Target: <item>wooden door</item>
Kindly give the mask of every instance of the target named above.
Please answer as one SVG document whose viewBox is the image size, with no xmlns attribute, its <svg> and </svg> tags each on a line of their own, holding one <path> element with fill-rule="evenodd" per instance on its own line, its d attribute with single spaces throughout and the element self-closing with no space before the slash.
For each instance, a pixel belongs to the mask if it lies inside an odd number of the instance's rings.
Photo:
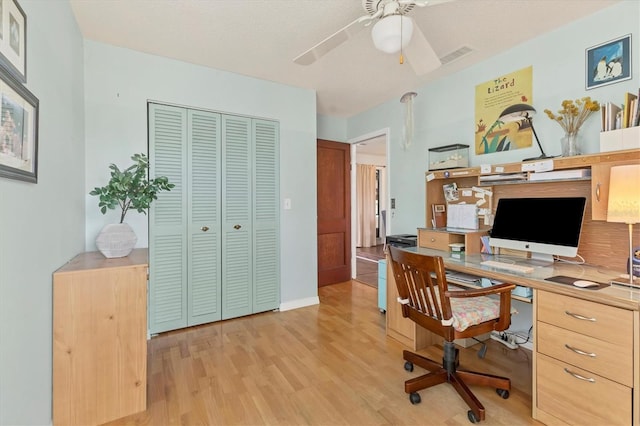
<svg viewBox="0 0 640 426">
<path fill-rule="evenodd" d="M 350 156 L 350 144 L 341 143 L 324 140 L 317 140 L 317 230 L 318 274 L 318 286 L 322 286 L 351 280 L 351 231 Z"/>
</svg>

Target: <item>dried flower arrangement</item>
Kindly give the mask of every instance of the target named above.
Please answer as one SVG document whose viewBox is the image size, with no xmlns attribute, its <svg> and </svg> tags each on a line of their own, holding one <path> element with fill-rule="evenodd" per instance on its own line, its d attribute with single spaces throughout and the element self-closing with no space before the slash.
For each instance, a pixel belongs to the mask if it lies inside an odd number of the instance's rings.
<svg viewBox="0 0 640 426">
<path fill-rule="evenodd" d="M 558 111 L 558 116 L 546 108 L 544 111 L 550 119 L 557 121 L 560 126 L 569 134 L 576 134 L 580 128 L 592 113 L 600 110 L 600 105 L 597 101 L 593 100 L 589 97 L 585 97 L 574 101 L 570 100 L 564 100 L 561 105 L 562 109 Z"/>
</svg>

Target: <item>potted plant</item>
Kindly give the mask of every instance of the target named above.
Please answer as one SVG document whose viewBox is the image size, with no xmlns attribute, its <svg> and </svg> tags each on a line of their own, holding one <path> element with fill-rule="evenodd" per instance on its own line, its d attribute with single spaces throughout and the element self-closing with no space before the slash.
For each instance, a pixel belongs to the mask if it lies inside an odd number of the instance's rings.
<svg viewBox="0 0 640 426">
<path fill-rule="evenodd" d="M 157 193 L 163 191 L 170 191 L 175 185 L 169 182 L 168 177 L 162 176 L 151 179 L 147 178 L 149 166 L 148 157 L 144 154 L 135 154 L 131 158 L 135 163 L 122 171 L 114 164 L 110 164 L 111 177 L 107 185 L 100 187 L 95 187 L 89 195 L 99 196 L 99 208 L 104 215 L 108 209 L 115 209 L 119 207 L 121 211 L 119 224 L 109 224 L 104 227 L 96 239 L 96 245 L 105 257 L 111 258 L 127 256 L 136 244 L 137 238 L 130 226 L 124 222 L 126 214 L 132 209 L 145 214 L 153 200 L 157 200 Z"/>
</svg>

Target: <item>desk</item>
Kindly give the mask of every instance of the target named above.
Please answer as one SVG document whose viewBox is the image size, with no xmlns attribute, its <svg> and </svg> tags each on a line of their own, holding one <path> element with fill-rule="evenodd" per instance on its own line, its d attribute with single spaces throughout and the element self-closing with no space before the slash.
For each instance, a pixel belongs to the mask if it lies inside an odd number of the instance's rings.
<svg viewBox="0 0 640 426">
<path fill-rule="evenodd" d="M 640 290 L 616 286 L 612 286 L 597 290 L 577 288 L 569 285 L 544 280 L 558 274 L 605 283 L 618 275 L 615 271 L 584 265 L 575 265 L 556 262 L 553 266 L 536 268 L 531 274 L 520 274 L 502 271 L 481 265 L 480 261 L 492 259 L 491 255 L 469 254 L 453 258 L 449 252 L 420 247 L 404 249 L 427 255 L 442 256 L 447 269 L 525 286 L 533 289 L 533 344 L 532 417 L 544 423 L 556 424 L 562 421 L 569 424 L 640 424 L 640 307 Z M 397 300 L 397 290 L 389 260 L 387 274 L 387 335 L 416 350 L 438 343 L 441 339 L 402 316 Z"/>
</svg>

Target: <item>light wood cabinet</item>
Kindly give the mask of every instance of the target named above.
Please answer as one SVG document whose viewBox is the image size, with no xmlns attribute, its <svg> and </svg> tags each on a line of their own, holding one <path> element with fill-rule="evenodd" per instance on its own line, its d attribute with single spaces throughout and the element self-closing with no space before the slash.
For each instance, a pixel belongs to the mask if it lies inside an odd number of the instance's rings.
<svg viewBox="0 0 640 426">
<path fill-rule="evenodd" d="M 418 228 L 418 246 L 428 248 L 446 251 L 450 250 L 449 244 L 456 243 L 465 243 L 465 252 L 470 253 L 480 253 L 482 245 L 480 237 L 487 235 L 487 230 L 452 231 L 451 229 L 438 229 Z"/>
<path fill-rule="evenodd" d="M 91 425 L 105 423 L 146 409 L 147 313 L 147 249 L 135 249 L 128 257 L 108 259 L 98 252 L 81 253 L 53 274 L 53 425 Z"/>
<path fill-rule="evenodd" d="M 534 355 L 535 389 L 534 417 L 545 422 L 556 423 L 558 419 L 571 424 L 584 424 L 586 419 L 593 424 L 633 424 L 634 356 L 634 315 L 637 322 L 637 312 L 571 297 L 538 290 L 534 298 L 537 319 L 535 323 L 536 351 Z"/>
</svg>

